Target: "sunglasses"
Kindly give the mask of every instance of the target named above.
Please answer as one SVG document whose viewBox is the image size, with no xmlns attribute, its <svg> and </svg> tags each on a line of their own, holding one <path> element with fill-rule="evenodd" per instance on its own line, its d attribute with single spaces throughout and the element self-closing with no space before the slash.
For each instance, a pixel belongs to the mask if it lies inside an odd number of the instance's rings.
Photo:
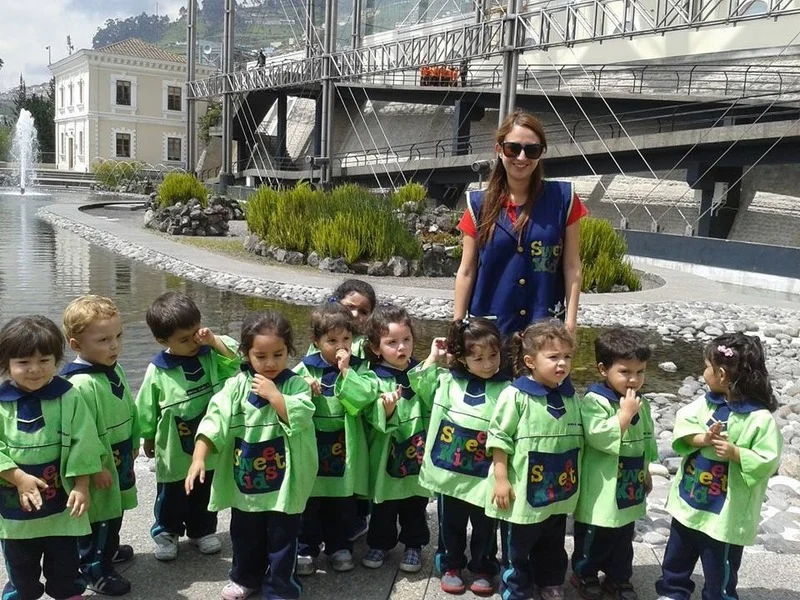
<svg viewBox="0 0 800 600">
<path fill-rule="evenodd" d="M 526 158 L 533 160 L 540 158 L 545 149 L 543 145 L 537 143 L 524 145 L 516 142 L 503 142 L 501 145 L 504 156 L 511 158 L 515 158 L 519 156 L 520 152 L 524 150 Z"/>
</svg>

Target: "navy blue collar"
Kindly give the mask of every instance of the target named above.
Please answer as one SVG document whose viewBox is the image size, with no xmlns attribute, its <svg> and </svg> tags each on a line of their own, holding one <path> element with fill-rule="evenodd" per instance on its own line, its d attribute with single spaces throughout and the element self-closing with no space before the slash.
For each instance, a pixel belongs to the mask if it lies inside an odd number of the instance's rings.
<svg viewBox="0 0 800 600">
<path fill-rule="evenodd" d="M 87 373 L 101 373 L 105 374 L 116 373 L 116 362 L 111 366 L 82 362 L 71 362 L 66 364 L 61 371 L 60 375 L 65 377 L 76 374 Z"/>
<path fill-rule="evenodd" d="M 15 402 L 27 397 L 34 397 L 43 400 L 50 400 L 58 398 L 64 394 L 73 387 L 71 383 L 59 376 L 55 376 L 48 384 L 35 391 L 27 392 L 19 388 L 7 380 L 0 384 L 0 402 Z"/>
<path fill-rule="evenodd" d="M 621 398 L 617 392 L 609 387 L 605 382 L 596 382 L 589 385 L 586 392 L 591 392 L 605 398 L 610 402 L 618 404 Z"/>
<path fill-rule="evenodd" d="M 188 362 L 197 360 L 201 355 L 205 355 L 211 352 L 211 347 L 205 345 L 200 347 L 196 355 L 192 356 L 181 356 L 172 354 L 165 350 L 157 354 L 151 361 L 156 367 L 163 369 L 170 369 L 178 367 Z"/>
<path fill-rule="evenodd" d="M 319 369 L 332 369 L 338 371 L 338 367 L 334 364 L 330 364 L 322 357 L 320 352 L 316 352 L 304 357 L 301 362 L 308 367 Z M 357 368 L 363 360 L 358 357 L 351 355 L 350 360 L 350 366 L 353 368 Z"/>
<path fill-rule="evenodd" d="M 372 369 L 379 378 L 386 379 L 399 379 L 405 376 L 406 380 L 408 371 L 418 365 L 419 361 L 412 358 L 409 363 L 406 369 L 397 369 L 385 363 L 371 364 Z"/>
<path fill-rule="evenodd" d="M 273 382 L 277 385 L 281 385 L 293 377 L 298 375 L 292 371 L 288 369 L 283 369 L 277 376 L 273 378 Z M 246 362 L 242 362 L 240 367 L 241 371 L 249 374 L 253 377 L 256 373 L 250 364 Z"/>
<path fill-rule="evenodd" d="M 562 397 L 572 397 L 576 392 L 569 376 L 556 388 L 550 388 L 527 376 L 517 378 L 513 381 L 512 386 L 533 396 L 540 396 L 544 397 L 556 390 Z"/>
<path fill-rule="evenodd" d="M 506 382 L 511 380 L 511 378 L 508 374 L 501 370 L 490 377 L 485 379 L 474 374 L 460 367 L 450 368 L 450 373 L 455 379 L 470 380 L 479 380 L 487 382 Z"/>
<path fill-rule="evenodd" d="M 757 410 L 766 409 L 764 405 L 755 401 L 746 398 L 740 401 L 729 403 L 723 394 L 712 392 L 707 392 L 705 398 L 709 403 L 718 406 L 723 406 L 727 405 L 731 412 L 742 414 L 748 414 Z"/>
</svg>

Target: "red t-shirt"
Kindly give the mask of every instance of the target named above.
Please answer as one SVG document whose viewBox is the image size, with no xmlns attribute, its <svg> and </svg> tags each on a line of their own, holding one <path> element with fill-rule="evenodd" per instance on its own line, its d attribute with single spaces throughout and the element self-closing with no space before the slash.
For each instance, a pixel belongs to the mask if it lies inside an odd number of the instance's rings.
<svg viewBox="0 0 800 600">
<path fill-rule="evenodd" d="M 588 214 L 588 210 L 576 193 L 573 198 L 572 208 L 568 217 L 566 225 L 568 226 L 576 222 Z M 477 237 L 477 229 L 469 209 L 466 209 L 458 225 L 458 229 L 462 231 L 464 234 L 474 238 Z M 505 207 L 511 222 L 515 223 L 517 215 L 517 206 L 506 199 Z"/>
</svg>

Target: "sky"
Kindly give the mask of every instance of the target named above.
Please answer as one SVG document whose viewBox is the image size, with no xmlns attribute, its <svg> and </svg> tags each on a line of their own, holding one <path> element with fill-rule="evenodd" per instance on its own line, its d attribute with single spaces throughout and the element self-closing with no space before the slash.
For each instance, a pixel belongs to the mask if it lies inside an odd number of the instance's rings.
<svg viewBox="0 0 800 600">
<path fill-rule="evenodd" d="M 48 67 L 48 51 L 45 46 L 51 46 L 52 63 L 68 55 L 66 39 L 70 34 L 75 51 L 85 48 L 91 48 L 91 41 L 97 30 L 108 19 L 125 18 L 146 12 L 153 15 L 158 5 L 158 14 L 167 15 L 174 19 L 185 0 L 2 0 L 2 20 L 0 24 L 0 56 L 5 64 L 0 71 L 0 93 L 18 85 L 20 74 L 24 76 L 26 83 L 32 85 L 46 82 L 51 76 Z"/>
</svg>

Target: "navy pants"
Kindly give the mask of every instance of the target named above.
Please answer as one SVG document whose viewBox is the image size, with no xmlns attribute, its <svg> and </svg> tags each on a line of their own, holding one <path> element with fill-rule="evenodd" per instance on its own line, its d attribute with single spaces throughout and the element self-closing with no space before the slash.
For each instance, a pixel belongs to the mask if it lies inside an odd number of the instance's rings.
<svg viewBox="0 0 800 600">
<path fill-rule="evenodd" d="M 352 535 L 357 514 L 357 502 L 354 496 L 348 497 L 315 497 L 309 498 L 302 516 L 299 538 L 298 555 L 317 557 L 320 553 L 320 545 L 325 542 L 325 554 L 330 555 L 339 550 L 345 549 L 352 552 L 353 548 L 353 542 L 349 540 Z"/>
<path fill-rule="evenodd" d="M 246 512 L 232 508 L 230 529 L 233 557 L 230 579 L 237 584 L 248 588 L 261 590 L 263 598 L 268 600 L 279 599 L 298 599 L 303 588 L 294 574 L 297 552 L 297 537 L 300 527 L 301 515 L 276 512 Z"/>
<path fill-rule="evenodd" d="M 438 548 L 435 559 L 437 570 L 442 573 L 452 569 L 462 569 L 466 566 L 471 572 L 494 576 L 498 571 L 497 552 L 496 521 L 486 515 L 483 508 L 441 493 L 438 498 L 439 532 Z M 473 526 L 470 541 L 470 559 L 468 563 L 465 555 L 467 543 L 467 527 L 468 521 Z"/>
<path fill-rule="evenodd" d="M 699 531 L 686 527 L 674 518 L 662 565 L 662 575 L 656 583 L 656 589 L 659 595 L 675 600 L 689 600 L 695 587 L 691 577 L 698 558 L 701 562 L 705 579 L 705 584 L 702 591 L 702 600 L 730 600 L 739 598 L 736 588 L 738 581 L 738 571 L 742 561 L 743 547 L 718 541 Z"/>
<path fill-rule="evenodd" d="M 193 491 L 187 497 L 183 481 L 157 484 L 157 496 L 154 510 L 155 522 L 151 529 L 151 536 L 155 537 L 158 533 L 166 532 L 180 536 L 186 534 L 189 538 L 197 539 L 217 532 L 217 513 L 208 510 L 211 486 L 213 479 L 213 471 L 207 471 L 205 475 L 205 482 L 195 481 Z"/>
<path fill-rule="evenodd" d="M 79 571 L 78 538 L 69 536 L 55 536 L 42 538 L 2 540 L 2 547 L 9 579 L 2 593 L 3 600 L 37 600 L 45 592 L 54 599 L 59 600 L 82 594 L 85 589 L 85 583 Z M 39 581 L 43 570 L 46 583 L 44 585 Z"/>
<path fill-rule="evenodd" d="M 94 582 L 114 571 L 113 558 L 120 544 L 120 532 L 122 521 L 122 517 L 111 520 L 91 523 L 92 533 L 80 538 L 78 542 L 80 561 L 80 570 L 89 582 Z"/>
<path fill-rule="evenodd" d="M 426 510 L 428 498 L 419 496 L 413 496 L 408 498 L 397 500 L 389 500 L 379 503 L 373 503 L 367 538 L 367 543 L 370 548 L 388 551 L 395 547 L 399 541 L 408 548 L 415 548 L 419 549 L 429 543 L 430 539 Z M 398 536 L 398 520 L 400 530 Z"/>
<path fill-rule="evenodd" d="M 560 586 L 564 583 L 568 562 L 567 554 L 564 546 L 566 530 L 566 515 L 552 515 L 544 521 L 534 524 L 518 524 L 501 521 L 501 534 L 503 549 L 503 571 L 501 577 L 501 593 L 504 600 L 527 600 L 534 597 L 534 587 Z"/>
<path fill-rule="evenodd" d="M 572 569 L 581 578 L 591 576 L 596 577 L 599 571 L 605 572 L 606 577 L 615 583 L 624 583 L 629 582 L 632 576 L 633 550 L 633 541 L 635 526 L 633 522 L 618 528 L 603 527 L 581 523 L 576 521 L 574 525 L 574 551 L 572 557 Z"/>
</svg>

